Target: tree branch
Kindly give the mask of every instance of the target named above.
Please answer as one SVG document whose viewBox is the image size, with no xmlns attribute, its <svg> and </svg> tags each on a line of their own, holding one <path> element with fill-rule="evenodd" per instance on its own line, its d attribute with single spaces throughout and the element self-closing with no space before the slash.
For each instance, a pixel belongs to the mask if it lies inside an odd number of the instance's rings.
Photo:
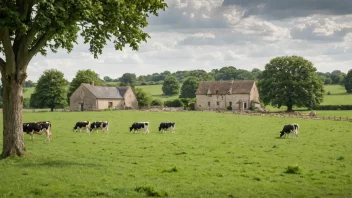
<svg viewBox="0 0 352 198">
<path fill-rule="evenodd" d="M 49 38 L 49 34 L 47 32 L 42 35 L 41 36 L 36 43 L 29 51 L 29 60 L 31 60 L 33 56 L 37 54 L 45 45 Z"/>
<path fill-rule="evenodd" d="M 0 60 L 0 68 L 1 74 L 3 74 L 6 64 L 6 63 L 1 57 Z"/>
<path fill-rule="evenodd" d="M 2 42 L 5 54 L 6 62 L 7 63 L 4 68 L 6 73 L 8 74 L 12 73 L 14 74 L 16 69 L 15 64 L 15 56 L 12 47 L 10 35 L 9 30 L 7 27 L 3 27 L 5 28 L 0 28 L 0 39 Z"/>
</svg>

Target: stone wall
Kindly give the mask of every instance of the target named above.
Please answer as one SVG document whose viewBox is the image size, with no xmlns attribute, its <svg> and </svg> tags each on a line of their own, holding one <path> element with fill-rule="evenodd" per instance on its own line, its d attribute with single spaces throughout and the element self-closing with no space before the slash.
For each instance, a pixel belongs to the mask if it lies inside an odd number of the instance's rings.
<svg viewBox="0 0 352 198">
<path fill-rule="evenodd" d="M 131 88 L 128 88 L 124 96 L 125 102 L 125 106 L 128 107 L 132 107 L 134 109 L 138 109 L 138 102 L 136 97 Z"/>
<path fill-rule="evenodd" d="M 124 109 L 124 100 L 122 99 L 98 99 L 97 102 L 98 106 L 97 104 L 97 109 L 101 110 L 108 109 L 109 109 L 109 104 L 111 101 L 112 105 L 111 109 Z"/>
<path fill-rule="evenodd" d="M 231 103 L 232 109 L 239 109 L 239 104 L 235 104 L 240 100 L 241 100 L 245 102 L 246 108 L 244 109 L 248 109 L 250 106 L 250 95 L 248 94 L 235 94 L 231 95 L 213 95 L 209 96 L 205 95 L 197 95 L 196 98 L 196 107 L 195 105 L 196 110 L 207 110 L 226 109 Z"/>
<path fill-rule="evenodd" d="M 85 111 L 88 110 L 96 110 L 97 105 L 96 98 L 88 89 L 81 85 L 71 96 L 70 99 L 70 111 L 81 111 L 81 103 L 84 103 L 83 108 Z"/>
</svg>

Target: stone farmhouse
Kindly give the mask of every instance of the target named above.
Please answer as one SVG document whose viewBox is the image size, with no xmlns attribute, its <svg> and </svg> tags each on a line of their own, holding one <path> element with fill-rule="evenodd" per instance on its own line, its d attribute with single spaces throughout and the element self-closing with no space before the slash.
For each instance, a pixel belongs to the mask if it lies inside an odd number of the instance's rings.
<svg viewBox="0 0 352 198">
<path fill-rule="evenodd" d="M 253 105 L 256 107 L 260 107 L 259 94 L 256 84 L 254 80 L 233 80 L 231 81 L 204 81 L 200 82 L 196 92 L 196 102 L 195 106 L 196 110 L 208 110 L 227 109 L 228 106 L 231 106 L 233 110 L 240 110 L 240 111 L 248 109 Z"/>
<path fill-rule="evenodd" d="M 135 95 L 130 86 L 118 87 L 110 87 L 94 86 L 94 81 L 89 84 L 82 83 L 75 91 L 70 98 L 70 111 L 82 111 L 93 110 L 116 109 L 138 109 L 138 103 Z"/>
</svg>

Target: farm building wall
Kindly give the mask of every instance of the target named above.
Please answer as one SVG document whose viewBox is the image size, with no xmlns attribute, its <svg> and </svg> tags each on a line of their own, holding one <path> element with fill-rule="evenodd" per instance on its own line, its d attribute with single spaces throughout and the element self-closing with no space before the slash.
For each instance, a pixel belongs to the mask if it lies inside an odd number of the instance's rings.
<svg viewBox="0 0 352 198">
<path fill-rule="evenodd" d="M 138 109 L 138 102 L 136 97 L 134 93 L 130 87 L 129 87 L 126 92 L 124 96 L 125 102 L 125 106 L 128 107 L 135 109 Z"/>
<path fill-rule="evenodd" d="M 259 93 L 258 89 L 256 85 L 256 84 L 255 82 L 251 90 L 250 97 L 250 101 L 260 101 L 259 98 Z M 254 105 L 255 107 L 259 107 L 262 105 L 258 104 L 255 103 Z"/>
<path fill-rule="evenodd" d="M 109 109 L 124 109 L 124 100 L 122 99 L 97 99 L 97 109 L 102 110 L 111 108 Z"/>
<path fill-rule="evenodd" d="M 96 110 L 97 107 L 96 98 L 87 88 L 82 85 L 78 88 L 77 88 L 75 92 L 71 95 L 70 100 L 70 111 L 81 111 L 81 104 L 83 104 L 83 109 L 84 111 L 91 110 Z"/>
<path fill-rule="evenodd" d="M 250 106 L 250 94 L 234 94 L 232 95 L 196 95 L 196 107 L 195 105 L 196 110 L 207 110 L 226 109 L 231 103 L 232 109 L 239 109 L 239 104 L 235 104 L 240 100 L 244 101 L 246 108 L 244 109 L 248 109 Z"/>
</svg>

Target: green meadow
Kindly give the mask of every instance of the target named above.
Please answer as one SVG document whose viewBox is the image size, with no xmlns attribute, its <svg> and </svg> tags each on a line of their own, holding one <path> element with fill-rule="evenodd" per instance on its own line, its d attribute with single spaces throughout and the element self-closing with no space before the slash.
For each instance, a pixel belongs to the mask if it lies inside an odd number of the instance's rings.
<svg viewBox="0 0 352 198">
<path fill-rule="evenodd" d="M 71 112 L 23 113 L 24 122 L 46 120 L 50 120 L 52 124 L 53 142 L 44 142 L 45 135 L 36 135 L 32 143 L 26 133 L 25 135 L 27 153 L 25 157 L 0 160 L 0 173 L 1 177 L 0 194 L 4 197 L 144 197 L 148 196 L 187 197 L 337 197 L 352 197 L 352 133 L 351 122 L 337 121 L 306 120 L 297 118 L 285 118 L 246 116 L 233 114 L 223 114 L 211 112 L 157 112 L 135 111 L 105 111 L 101 112 Z M 109 134 L 98 133 L 72 132 L 75 122 L 81 120 L 109 120 Z M 278 138 L 280 129 L 287 123 L 296 123 L 300 125 L 298 139 L 289 138 L 285 139 Z M 135 121 L 150 121 L 150 134 L 129 132 L 129 126 Z M 158 133 L 157 128 L 162 121 L 176 121 L 176 133 Z"/>
<path fill-rule="evenodd" d="M 143 89 L 146 92 L 151 94 L 153 98 L 157 98 L 163 100 L 163 101 L 175 99 L 179 97 L 178 95 L 169 96 L 163 95 L 162 89 L 162 85 L 147 85 L 143 86 L 137 86 L 135 87 Z"/>
</svg>

